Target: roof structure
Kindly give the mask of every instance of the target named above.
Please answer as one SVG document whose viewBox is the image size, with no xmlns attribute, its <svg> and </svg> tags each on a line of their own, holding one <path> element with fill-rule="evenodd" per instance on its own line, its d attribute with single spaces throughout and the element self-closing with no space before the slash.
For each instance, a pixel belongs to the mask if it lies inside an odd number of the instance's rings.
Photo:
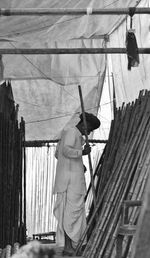
<svg viewBox="0 0 150 258">
<path fill-rule="evenodd" d="M 117 105 L 134 100 L 139 93 L 139 90 L 149 88 L 148 82 L 150 76 L 148 71 L 150 59 L 149 55 L 140 54 L 140 65 L 130 71 L 127 70 L 127 58 L 125 54 L 79 54 L 22 54 L 5 54 L 1 54 L 0 65 L 0 73 L 1 81 L 6 80 L 10 80 L 12 85 L 14 98 L 19 107 L 19 115 L 24 117 L 26 124 L 26 140 L 38 140 L 57 139 L 62 129 L 72 123 L 77 123 L 81 109 L 80 100 L 78 90 L 78 85 L 81 85 L 84 100 L 85 110 L 94 114 L 98 113 L 107 67 L 113 73 L 116 95 Z M 61 49 L 80 48 L 84 49 L 125 47 L 125 37 L 128 26 L 127 14 L 99 15 L 92 14 L 92 10 L 101 9 L 113 9 L 135 7 L 149 7 L 149 0 L 129 0 L 125 1 L 121 0 L 80 0 L 76 1 L 70 0 L 41 0 L 43 1 L 31 0 L 27 2 L 19 0 L 6 1 L 2 0 L 0 3 L 1 12 L 0 21 L 0 50 L 3 49 L 30 49 Z M 139 47 L 144 48 L 149 47 L 149 18 L 148 14 L 135 14 L 133 20 Z M 43 10 L 51 8 L 58 10 L 76 9 L 80 10 L 83 9 L 87 10 L 87 14 L 63 15 L 10 15 L 9 11 L 24 9 L 31 12 L 34 7 Z M 3 14 L 6 9 L 7 16 Z"/>
</svg>

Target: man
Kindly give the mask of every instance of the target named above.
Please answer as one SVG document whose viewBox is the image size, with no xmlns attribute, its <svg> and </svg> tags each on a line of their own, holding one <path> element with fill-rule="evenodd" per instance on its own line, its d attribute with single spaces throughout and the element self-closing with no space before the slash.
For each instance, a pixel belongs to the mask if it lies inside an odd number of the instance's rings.
<svg viewBox="0 0 150 258">
<path fill-rule="evenodd" d="M 54 189 L 54 193 L 57 193 L 57 198 L 54 209 L 54 214 L 58 222 L 56 237 L 56 241 L 59 246 L 64 246 L 64 255 L 74 256 L 74 251 L 86 227 L 86 223 L 85 208 L 84 199 L 86 192 L 86 186 L 84 172 L 84 167 L 82 159 L 82 156 L 89 154 L 91 150 L 90 146 L 84 145 L 85 141 L 84 140 L 83 135 L 85 135 L 85 129 L 83 121 L 83 117 L 81 113 L 79 123 L 74 127 L 64 130 L 63 131 L 59 143 L 57 144 L 55 156 L 58 160 L 57 164 L 55 182 Z M 87 125 L 87 134 L 89 134 L 100 126 L 100 122 L 98 118 L 92 114 L 88 113 L 85 113 Z"/>
</svg>

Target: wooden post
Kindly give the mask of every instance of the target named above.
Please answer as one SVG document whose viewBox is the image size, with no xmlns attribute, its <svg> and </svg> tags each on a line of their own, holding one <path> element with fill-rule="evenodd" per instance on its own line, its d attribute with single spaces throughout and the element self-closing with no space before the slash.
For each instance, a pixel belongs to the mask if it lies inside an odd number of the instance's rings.
<svg viewBox="0 0 150 258">
<path fill-rule="evenodd" d="M 23 150 L 22 148 L 23 155 L 22 153 L 23 157 L 23 168 L 24 184 L 24 190 L 23 188 L 24 194 L 24 205 L 23 203 L 24 207 L 24 222 L 23 239 L 24 243 L 22 244 L 26 244 L 26 157 L 25 142 L 25 122 L 23 118 L 21 118 L 22 124 L 22 130 L 23 128 L 22 137 L 22 146 Z"/>
<path fill-rule="evenodd" d="M 78 86 L 80 99 L 82 112 L 83 116 L 83 120 L 85 132 L 86 141 L 86 145 L 90 146 L 89 145 L 89 143 L 87 131 L 87 126 L 85 114 L 84 107 L 83 99 L 82 94 L 81 86 L 80 85 Z M 91 159 L 91 156 L 89 152 L 88 156 L 89 166 L 91 178 L 92 191 L 93 195 L 94 206 L 96 209 L 96 197 L 94 184 L 93 171 Z"/>
</svg>

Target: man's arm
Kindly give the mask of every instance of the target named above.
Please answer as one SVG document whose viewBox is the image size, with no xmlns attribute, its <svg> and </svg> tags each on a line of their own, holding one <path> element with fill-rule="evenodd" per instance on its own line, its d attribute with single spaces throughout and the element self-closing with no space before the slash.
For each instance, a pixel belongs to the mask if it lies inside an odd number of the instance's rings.
<svg viewBox="0 0 150 258">
<path fill-rule="evenodd" d="M 74 129 L 70 129 L 68 130 L 67 130 L 64 136 L 65 137 L 64 141 L 64 145 L 63 152 L 64 156 L 70 158 L 77 158 L 82 156 L 82 150 L 75 148 L 76 134 Z"/>
<path fill-rule="evenodd" d="M 87 145 L 85 145 L 83 150 L 82 150 L 75 148 L 75 144 L 76 138 L 75 130 L 71 130 L 71 129 L 67 131 L 65 135 L 64 145 L 63 152 L 64 156 L 68 157 L 69 158 L 77 158 L 83 156 L 81 155 L 86 155 L 91 152 L 91 147 Z"/>
</svg>

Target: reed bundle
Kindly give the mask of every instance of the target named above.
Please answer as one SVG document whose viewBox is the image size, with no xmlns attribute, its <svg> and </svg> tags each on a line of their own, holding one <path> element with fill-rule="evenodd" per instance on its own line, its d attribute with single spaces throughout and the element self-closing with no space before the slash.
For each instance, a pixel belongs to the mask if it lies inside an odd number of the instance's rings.
<svg viewBox="0 0 150 258">
<path fill-rule="evenodd" d="M 150 148 L 149 150 L 150 142 L 150 92 L 146 91 L 141 91 L 138 98 L 134 103 L 130 103 L 125 106 L 124 103 L 121 108 L 115 110 L 114 120 L 112 121 L 110 133 L 103 157 L 96 171 L 98 177 L 96 191 L 97 194 L 96 199 L 97 204 L 95 209 L 92 210 L 86 230 L 81 239 L 81 241 L 77 248 L 77 253 L 81 249 L 82 243 L 89 229 L 93 227 L 85 249 L 82 255 L 87 258 L 98 258 L 96 257 L 106 258 L 115 257 L 115 247 L 116 239 L 120 223 L 122 204 L 124 200 L 142 200 L 144 190 L 150 163 Z M 124 238 L 124 257 L 128 257 L 128 255 L 132 246 L 132 237 Z M 130 223 L 136 224 L 139 214 L 139 208 L 135 208 L 129 212 L 129 217 Z M 95 217 L 98 213 L 98 219 L 95 223 Z"/>
<path fill-rule="evenodd" d="M 20 237 L 19 239 L 19 231 L 21 235 L 22 230 L 23 218 L 24 214 L 22 204 L 24 201 L 21 195 L 22 189 L 22 172 L 24 175 L 24 171 L 22 169 L 23 158 L 22 151 L 22 141 L 24 133 L 24 129 L 18 124 L 17 115 L 18 110 L 15 106 L 13 100 L 9 98 L 5 91 L 9 89 L 10 85 L 6 86 L 5 84 L 1 86 L 6 95 L 0 97 L 4 99 L 3 103 L 4 105 L 0 107 L 0 202 L 0 237 L 0 248 L 4 249 L 3 248 L 8 245 L 12 245 L 16 242 L 24 243 Z"/>
</svg>

